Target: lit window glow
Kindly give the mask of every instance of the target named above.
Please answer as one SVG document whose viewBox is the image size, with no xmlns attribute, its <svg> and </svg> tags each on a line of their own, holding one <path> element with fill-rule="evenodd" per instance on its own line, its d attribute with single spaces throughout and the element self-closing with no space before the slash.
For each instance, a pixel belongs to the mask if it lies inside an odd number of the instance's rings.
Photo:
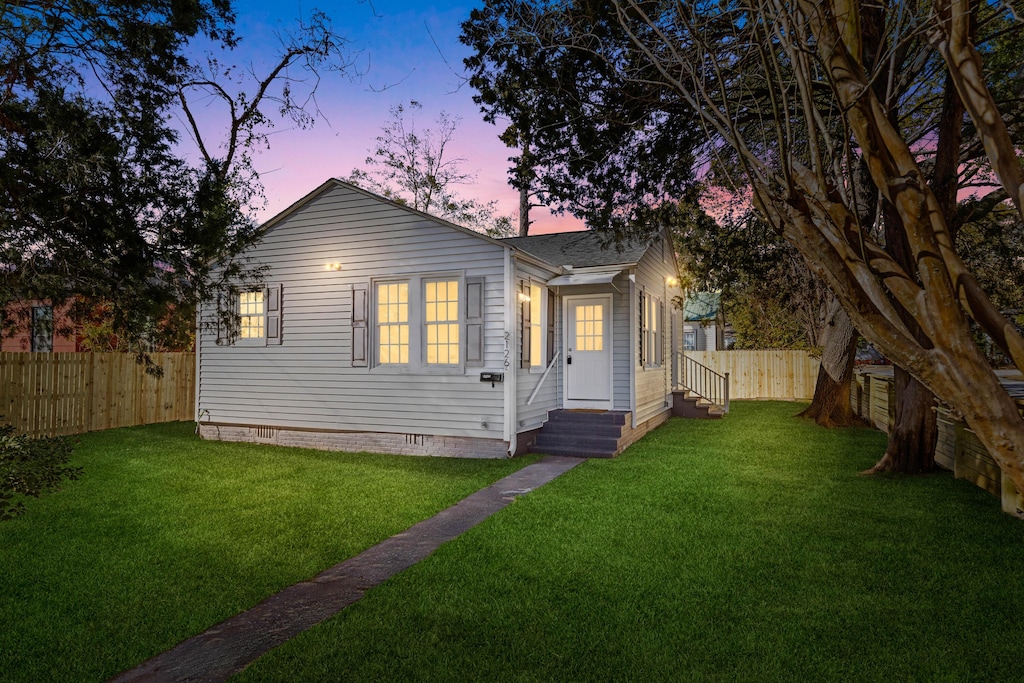
<svg viewBox="0 0 1024 683">
<path fill-rule="evenodd" d="M 530 344 L 530 356 L 531 364 L 535 366 L 544 366 L 543 350 L 545 345 L 541 303 L 543 299 L 540 285 L 530 283 L 530 325 L 531 329 Z"/>
<path fill-rule="evenodd" d="M 426 328 L 426 363 L 433 365 L 457 365 L 459 361 L 459 283 L 456 279 L 447 281 L 429 281 L 425 283 L 425 311 L 424 320 Z"/>
<path fill-rule="evenodd" d="M 265 336 L 265 304 L 263 291 L 253 291 L 239 293 L 240 339 L 259 339 Z"/>
<path fill-rule="evenodd" d="M 580 351 L 603 351 L 603 315 L 604 307 L 599 305 L 585 305 L 576 307 L 576 349 Z"/>
<path fill-rule="evenodd" d="M 409 364 L 409 316 L 408 283 L 399 283 L 377 284 L 378 364 Z"/>
</svg>

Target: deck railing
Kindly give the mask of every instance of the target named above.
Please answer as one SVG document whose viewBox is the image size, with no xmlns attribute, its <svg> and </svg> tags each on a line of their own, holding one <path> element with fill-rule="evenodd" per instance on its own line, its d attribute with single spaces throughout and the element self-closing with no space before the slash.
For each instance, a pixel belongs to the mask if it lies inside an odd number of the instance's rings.
<svg viewBox="0 0 1024 683">
<path fill-rule="evenodd" d="M 674 382 L 675 388 L 684 390 L 714 405 L 722 408 L 727 414 L 730 406 L 729 391 L 729 373 L 721 374 L 702 364 L 682 352 L 677 352 L 675 368 L 677 376 Z"/>
</svg>

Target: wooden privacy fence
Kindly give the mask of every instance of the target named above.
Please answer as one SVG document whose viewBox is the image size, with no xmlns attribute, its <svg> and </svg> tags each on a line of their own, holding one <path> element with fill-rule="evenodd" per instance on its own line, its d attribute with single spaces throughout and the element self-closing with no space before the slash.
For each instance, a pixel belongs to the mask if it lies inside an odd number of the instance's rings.
<svg viewBox="0 0 1024 683">
<path fill-rule="evenodd" d="M 763 399 L 810 400 L 813 396 L 820 360 L 801 350 L 730 350 L 726 351 L 686 351 L 685 355 L 721 374 L 730 373 L 730 399 Z"/>
<path fill-rule="evenodd" d="M 936 403 L 938 437 L 935 452 L 935 461 L 939 466 L 954 472 L 955 477 L 969 480 L 977 486 L 1001 498 L 1002 510 L 1024 518 L 1024 497 L 1017 491 L 1008 477 L 1004 477 L 1000 468 L 972 430 L 946 406 Z M 854 411 L 877 429 L 889 433 L 894 425 L 896 404 L 893 369 L 890 365 L 857 369 L 851 388 L 851 403 Z M 1002 379 L 1002 383 L 1018 405 L 1020 411 L 1024 416 L 1024 382 L 1007 377 Z"/>
<path fill-rule="evenodd" d="M 164 370 L 161 378 L 148 374 L 133 354 L 115 353 L 0 353 L 0 423 L 10 423 L 21 433 L 33 437 L 67 435 L 118 427 L 194 419 L 195 381 L 195 353 L 150 353 L 153 363 Z"/>
</svg>

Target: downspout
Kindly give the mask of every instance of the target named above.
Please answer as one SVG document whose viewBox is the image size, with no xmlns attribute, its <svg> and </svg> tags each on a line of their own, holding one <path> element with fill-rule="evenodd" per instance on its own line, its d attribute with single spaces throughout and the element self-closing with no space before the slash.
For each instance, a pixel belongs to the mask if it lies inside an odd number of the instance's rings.
<svg viewBox="0 0 1024 683">
<path fill-rule="evenodd" d="M 515 351 L 517 342 L 516 325 L 516 307 L 518 303 L 515 284 L 515 258 L 511 247 L 505 248 L 504 274 L 505 282 L 504 289 L 506 297 L 504 335 L 503 370 L 505 375 L 504 388 L 504 439 L 508 444 L 507 457 L 513 457 L 517 449 L 517 376 L 515 358 Z"/>
<path fill-rule="evenodd" d="M 628 307 L 629 315 L 629 358 L 628 362 L 629 374 L 629 407 L 632 417 L 631 427 L 635 429 L 638 425 L 636 406 L 636 368 L 639 348 L 637 334 L 637 323 L 639 312 L 637 308 L 636 289 L 636 272 L 634 268 L 628 276 L 629 286 L 629 303 Z"/>
<path fill-rule="evenodd" d="M 201 417 L 200 408 L 200 401 L 201 351 L 203 340 L 202 319 L 202 315 L 204 303 L 200 301 L 196 308 L 195 360 L 195 393 L 194 406 L 196 425 L 195 432 L 197 435 L 200 431 L 200 421 Z"/>
<path fill-rule="evenodd" d="M 663 389 L 665 396 L 665 407 L 671 407 L 672 403 L 671 389 L 672 391 L 671 370 L 673 359 L 675 331 L 672 321 L 672 306 L 670 297 L 668 276 L 664 276 L 664 303 L 665 319 L 661 320 L 662 330 L 662 355 Z M 666 358 L 664 352 L 667 340 L 670 353 Z M 664 327 L 668 325 L 668 334 L 666 339 L 666 331 Z"/>
</svg>

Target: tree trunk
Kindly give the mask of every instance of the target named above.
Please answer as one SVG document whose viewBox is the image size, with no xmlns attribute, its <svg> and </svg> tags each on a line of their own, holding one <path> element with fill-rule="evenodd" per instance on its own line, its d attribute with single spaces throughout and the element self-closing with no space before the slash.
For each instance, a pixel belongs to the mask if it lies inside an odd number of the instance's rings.
<svg viewBox="0 0 1024 683">
<path fill-rule="evenodd" d="M 530 206 L 529 190 L 526 186 L 519 188 L 519 228 L 518 237 L 527 237 L 530 224 L 529 216 Z"/>
<path fill-rule="evenodd" d="M 894 367 L 895 421 L 890 433 L 886 452 L 880 461 L 864 473 L 896 472 L 906 474 L 920 474 L 932 472 L 936 469 L 934 457 L 938 434 L 933 394 L 902 368 Z"/>
<path fill-rule="evenodd" d="M 798 415 L 813 420 L 823 427 L 849 427 L 857 422 L 851 406 L 851 389 L 857 341 L 858 336 L 849 317 L 836 299 L 830 306 L 829 317 L 824 336 L 822 357 L 811 404 Z"/>
<path fill-rule="evenodd" d="M 895 408 L 894 423 L 889 435 L 886 451 L 880 460 L 864 473 L 895 472 L 906 474 L 916 474 L 932 472 L 935 468 L 934 457 L 937 438 L 937 417 L 934 410 L 935 397 L 927 388 L 902 368 L 897 365 L 894 369 L 894 394 Z M 914 273 L 916 268 L 901 220 L 890 203 L 882 198 L 886 243 L 885 247 L 896 263 L 908 273 Z M 923 347 L 929 348 L 932 344 L 922 333 L 917 321 L 901 306 L 897 306 L 900 315 L 909 330 L 913 332 Z"/>
</svg>

